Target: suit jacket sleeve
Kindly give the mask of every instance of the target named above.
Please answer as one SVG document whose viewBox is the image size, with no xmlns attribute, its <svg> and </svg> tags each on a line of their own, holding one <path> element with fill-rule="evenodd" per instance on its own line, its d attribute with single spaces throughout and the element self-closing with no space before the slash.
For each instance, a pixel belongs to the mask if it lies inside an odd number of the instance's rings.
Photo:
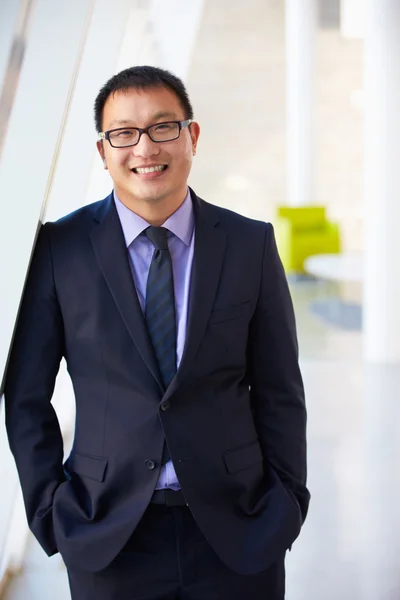
<svg viewBox="0 0 400 600">
<path fill-rule="evenodd" d="M 300 506 L 304 521 L 308 510 L 309 494 L 306 485 L 306 413 L 304 391 L 298 360 L 298 347 L 293 307 L 284 270 L 278 254 L 272 225 L 268 224 L 266 230 L 262 274 L 258 301 L 252 321 L 249 339 L 249 380 L 251 391 L 251 398 L 256 424 L 264 459 L 275 471 L 287 489 L 294 494 Z"/>
<path fill-rule="evenodd" d="M 29 526 L 49 556 L 57 551 L 54 539 L 51 512 L 53 496 L 58 485 L 65 479 L 62 466 L 63 454 L 63 444 L 59 424 L 51 402 L 56 378 L 63 352 L 64 342 L 62 317 L 55 289 L 48 228 L 46 224 L 40 230 L 23 298 L 5 381 L 5 396 L 6 424 L 10 447 L 15 459 L 21 483 Z"/>
</svg>

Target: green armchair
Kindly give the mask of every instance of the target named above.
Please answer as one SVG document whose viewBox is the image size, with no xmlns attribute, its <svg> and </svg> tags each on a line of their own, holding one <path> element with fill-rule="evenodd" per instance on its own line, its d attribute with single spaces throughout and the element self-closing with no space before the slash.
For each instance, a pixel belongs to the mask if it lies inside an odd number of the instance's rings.
<svg viewBox="0 0 400 600">
<path fill-rule="evenodd" d="M 307 257 L 317 254 L 339 253 L 341 248 L 339 227 L 337 223 L 330 222 L 326 217 L 325 206 L 292 207 L 283 206 L 278 208 L 275 230 L 278 249 L 286 273 L 304 273 L 304 262 Z"/>
</svg>

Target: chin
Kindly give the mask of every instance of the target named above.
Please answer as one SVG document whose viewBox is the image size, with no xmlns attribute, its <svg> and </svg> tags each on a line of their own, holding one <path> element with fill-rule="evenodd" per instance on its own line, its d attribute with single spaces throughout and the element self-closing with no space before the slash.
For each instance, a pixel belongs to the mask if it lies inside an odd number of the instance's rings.
<svg viewBox="0 0 400 600">
<path fill-rule="evenodd" d="M 144 202 L 153 204 L 161 202 L 167 198 L 171 196 L 171 190 L 164 190 L 161 189 L 157 190 L 144 190 L 138 193 L 137 196 L 139 198 Z"/>
<path fill-rule="evenodd" d="M 153 203 L 158 202 L 169 193 L 162 190 L 149 189 L 144 186 L 134 186 L 126 186 L 123 188 L 117 189 L 117 195 L 120 197 L 124 197 L 129 198 L 132 202 Z"/>
<path fill-rule="evenodd" d="M 165 194 L 153 193 L 138 193 L 132 192 L 131 194 L 134 199 L 139 202 L 147 204 L 154 204 L 152 205 L 159 203 L 165 198 Z"/>
</svg>

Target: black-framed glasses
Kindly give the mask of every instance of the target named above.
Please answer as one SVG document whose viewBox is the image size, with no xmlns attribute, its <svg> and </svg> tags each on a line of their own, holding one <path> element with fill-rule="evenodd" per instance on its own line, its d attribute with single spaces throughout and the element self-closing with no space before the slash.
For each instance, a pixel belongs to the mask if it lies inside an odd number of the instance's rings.
<svg viewBox="0 0 400 600">
<path fill-rule="evenodd" d="M 193 121 L 191 118 L 183 121 L 171 121 L 154 124 L 145 128 L 129 127 L 118 128 L 99 133 L 100 139 L 108 141 L 113 148 L 123 148 L 133 146 L 139 143 L 142 134 L 147 133 L 152 141 L 159 143 L 171 141 L 179 138 L 182 129 L 189 126 Z"/>
</svg>

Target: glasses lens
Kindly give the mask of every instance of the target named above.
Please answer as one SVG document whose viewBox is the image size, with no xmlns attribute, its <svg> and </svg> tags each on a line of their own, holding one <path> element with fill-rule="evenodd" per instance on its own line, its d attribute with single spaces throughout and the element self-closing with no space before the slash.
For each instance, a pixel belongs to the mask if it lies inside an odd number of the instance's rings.
<svg viewBox="0 0 400 600">
<path fill-rule="evenodd" d="M 126 128 L 128 129 L 118 130 L 110 132 L 109 136 L 111 144 L 115 147 L 123 147 L 132 145 L 137 143 L 139 135 L 139 133 L 136 129 L 132 129 Z"/>
<path fill-rule="evenodd" d="M 177 123 L 170 122 L 166 123 L 162 123 L 157 125 L 152 126 L 149 131 L 150 136 L 153 140 L 158 142 L 163 141 L 167 141 L 175 139 L 179 136 L 179 126 Z"/>
</svg>

